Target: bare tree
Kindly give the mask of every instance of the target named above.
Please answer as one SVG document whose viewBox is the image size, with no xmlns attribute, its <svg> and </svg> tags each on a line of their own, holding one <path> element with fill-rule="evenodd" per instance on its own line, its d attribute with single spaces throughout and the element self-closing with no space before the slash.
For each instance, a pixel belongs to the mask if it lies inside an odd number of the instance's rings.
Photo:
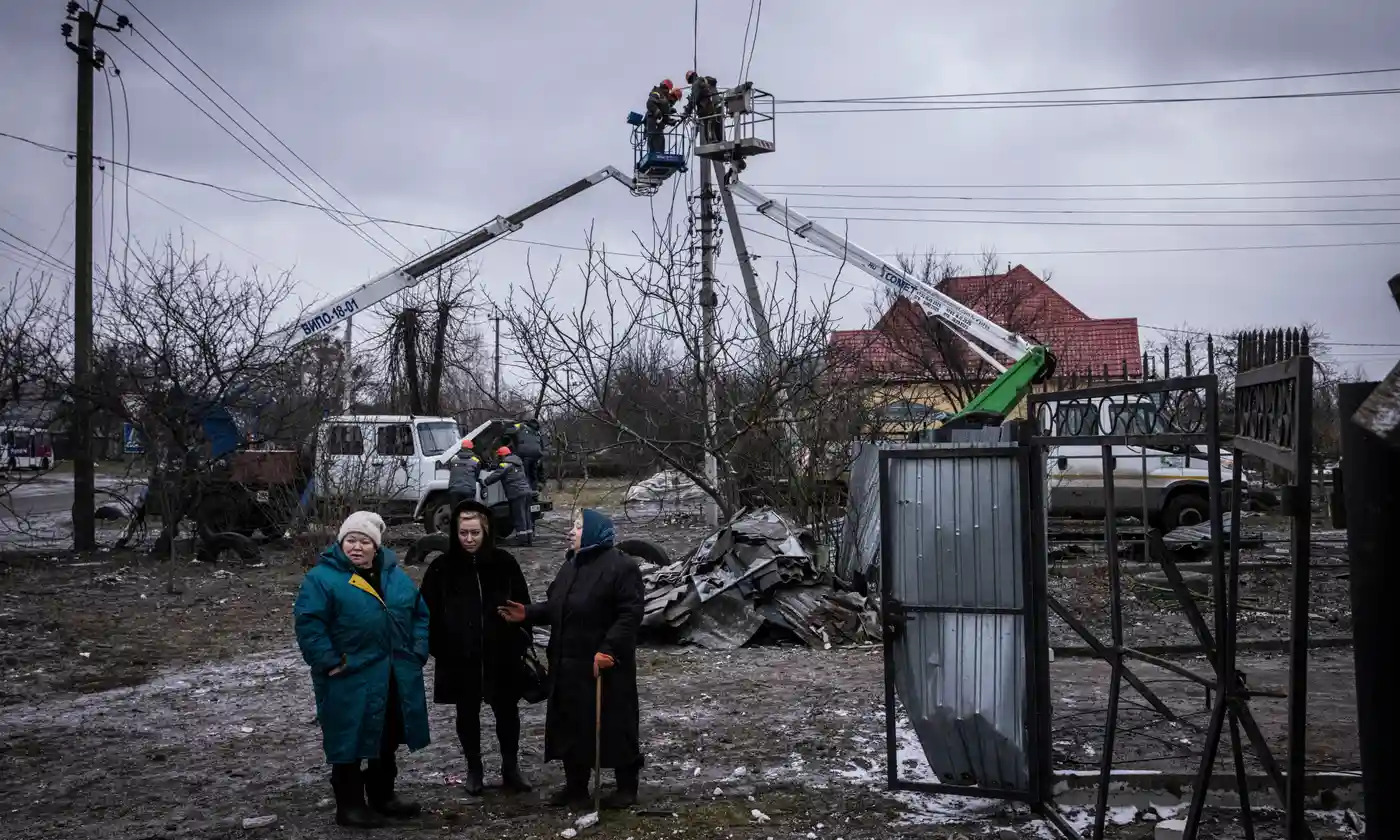
<svg viewBox="0 0 1400 840">
<path fill-rule="evenodd" d="M 422 415 L 439 415 L 477 407 L 491 393 L 481 380 L 483 368 L 482 339 L 479 327 L 483 319 L 476 309 L 478 270 L 469 264 L 459 263 L 441 268 L 388 304 L 386 325 L 368 344 L 367 351 L 382 383 L 384 408 Z"/>
<path fill-rule="evenodd" d="M 634 467 L 675 469 L 695 483 L 728 516 L 740 505 L 759 500 L 790 508 L 806 506 L 811 483 L 827 465 L 823 459 L 782 457 L 780 409 L 795 419 L 806 453 L 828 451 L 829 410 L 845 380 L 826 377 L 826 358 L 836 292 L 829 286 L 809 298 L 795 271 L 774 279 L 766 304 L 776 359 L 768 359 L 754 333 L 744 300 L 722 294 L 717 309 L 712 383 L 717 417 L 716 434 L 707 437 L 702 382 L 701 310 L 684 240 L 661 229 L 641 268 L 619 268 L 589 236 L 586 258 L 579 269 L 582 300 L 577 306 L 561 307 L 555 293 L 562 283 L 558 265 L 542 280 L 531 268 L 525 288 L 511 290 L 517 306 L 506 313 L 511 341 L 547 400 L 569 413 L 580 454 L 621 451 Z M 708 480 L 702 464 L 709 453 L 720 465 L 717 481 Z"/>
<path fill-rule="evenodd" d="M 295 446 L 237 462 L 212 457 L 271 440 L 293 441 L 307 433 L 313 404 L 327 398 L 325 393 L 302 394 L 300 399 L 288 398 L 288 386 L 323 380 L 314 370 L 335 363 L 336 352 L 322 341 L 295 350 L 287 346 L 278 327 L 290 314 L 284 310 L 293 295 L 290 276 L 239 275 L 196 251 L 192 244 L 170 239 L 148 250 L 133 245 L 134 264 L 101 283 L 94 343 L 101 349 L 101 372 L 90 398 L 97 409 L 132 424 L 144 441 L 150 484 L 149 501 L 159 509 L 164 527 L 160 543 L 174 553 L 173 540 L 181 520 L 192 514 L 205 541 L 225 524 L 232 531 L 249 494 L 239 492 L 249 483 L 292 484 L 299 456 Z"/>
<path fill-rule="evenodd" d="M 0 523 L 2 530 L 26 530 L 29 523 L 17 515 L 11 503 L 13 490 L 37 477 L 38 473 L 11 468 L 38 459 L 20 458 L 21 448 L 30 455 L 35 438 L 21 429 L 45 427 L 55 418 L 52 409 L 61 394 L 56 366 L 60 364 L 68 332 L 67 323 L 48 276 L 21 278 L 17 273 L 12 283 L 0 295 Z"/>
</svg>

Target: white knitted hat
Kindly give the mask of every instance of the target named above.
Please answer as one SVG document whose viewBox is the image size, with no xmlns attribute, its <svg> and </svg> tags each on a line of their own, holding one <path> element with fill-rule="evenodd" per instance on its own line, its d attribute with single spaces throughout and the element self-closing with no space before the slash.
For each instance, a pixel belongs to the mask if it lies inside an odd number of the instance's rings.
<svg viewBox="0 0 1400 840">
<path fill-rule="evenodd" d="M 337 542 L 343 541 L 347 535 L 353 532 L 362 534 L 370 538 L 376 546 L 381 546 L 385 525 L 384 521 L 378 514 L 367 511 L 357 511 L 350 514 L 341 525 L 338 533 Z"/>
</svg>

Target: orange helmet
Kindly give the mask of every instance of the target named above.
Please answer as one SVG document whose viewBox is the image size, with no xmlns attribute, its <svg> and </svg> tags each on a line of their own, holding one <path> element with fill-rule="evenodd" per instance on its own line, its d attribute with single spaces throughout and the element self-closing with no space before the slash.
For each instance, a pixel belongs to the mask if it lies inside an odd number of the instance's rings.
<svg viewBox="0 0 1400 840">
<path fill-rule="evenodd" d="M 680 100 L 682 96 L 682 91 L 678 88 L 673 88 L 671 91 L 671 98 L 674 100 Z"/>
<path fill-rule="evenodd" d="M 464 438 L 461 442 L 461 448 L 466 449 L 474 449 L 474 444 L 472 440 L 468 438 Z"/>
<path fill-rule="evenodd" d="M 673 88 L 673 82 L 668 78 L 662 80 L 661 86 L 667 89 Z"/>
<path fill-rule="evenodd" d="M 507 456 L 511 454 L 511 449 L 507 446 L 502 446 L 497 449 L 496 454 L 501 457 Z"/>
</svg>

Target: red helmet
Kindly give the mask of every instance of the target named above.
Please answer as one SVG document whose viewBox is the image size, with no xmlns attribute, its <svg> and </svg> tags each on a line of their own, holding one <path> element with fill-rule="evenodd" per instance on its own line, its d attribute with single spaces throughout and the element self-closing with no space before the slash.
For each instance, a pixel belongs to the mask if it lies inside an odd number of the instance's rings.
<svg viewBox="0 0 1400 840">
<path fill-rule="evenodd" d="M 667 89 L 673 88 L 673 82 L 668 78 L 662 80 L 661 86 Z"/>
<path fill-rule="evenodd" d="M 690 70 L 686 72 L 685 78 L 688 83 L 693 83 L 697 76 L 696 71 Z"/>
<path fill-rule="evenodd" d="M 671 98 L 674 100 L 679 100 L 683 96 L 681 89 L 677 88 L 673 88 L 671 91 Z"/>
<path fill-rule="evenodd" d="M 510 455 L 512 450 L 507 446 L 502 446 L 497 449 L 496 454 L 500 457 L 505 457 Z"/>
<path fill-rule="evenodd" d="M 472 440 L 468 438 L 464 438 L 461 442 L 461 448 L 466 449 L 474 449 L 474 444 Z"/>
</svg>

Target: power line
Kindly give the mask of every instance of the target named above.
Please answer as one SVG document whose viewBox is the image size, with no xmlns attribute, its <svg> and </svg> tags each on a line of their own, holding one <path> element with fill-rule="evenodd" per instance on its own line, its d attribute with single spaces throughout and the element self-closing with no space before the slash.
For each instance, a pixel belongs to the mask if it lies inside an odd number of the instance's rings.
<svg viewBox="0 0 1400 840">
<path fill-rule="evenodd" d="M 1354 241 L 1348 242 L 1154 248 L 1091 249 L 1038 251 L 1023 251 L 1007 248 L 1006 253 L 1024 256 L 1060 256 L 1201 253 L 1367 247 L 1388 247 L 1400 245 L 1400 241 Z M 318 205 L 281 197 L 272 196 L 113 161 L 104 161 L 132 171 L 182 183 L 215 190 L 240 201 L 258 203 L 274 203 L 325 211 Z M 382 217 L 375 217 L 378 222 L 456 235 L 460 235 L 462 230 Z M 71 156 L 72 152 L 57 146 L 1 131 L 0 135 L 49 152 Z M 505 241 L 578 252 L 589 251 L 586 247 L 510 237 L 504 237 Z M 826 253 L 813 250 L 797 239 L 793 242 L 799 250 L 809 251 L 812 256 L 831 259 Z M 645 258 L 643 254 L 608 250 L 611 256 Z M 749 232 L 786 243 L 786 239 L 746 227 Z M 973 252 L 951 252 L 949 256 L 981 256 Z M 361 215 L 343 211 L 349 218 Z M 899 219 L 893 221 L 926 221 L 915 219 Z M 895 257 L 896 253 L 885 253 L 880 256 Z"/>
<path fill-rule="evenodd" d="M 925 200 L 968 202 L 1184 202 L 1200 201 L 1345 200 L 1400 197 L 1400 193 L 1350 193 L 1273 195 L 1173 196 L 1169 195 L 1153 196 L 1043 196 L 945 195 L 918 195 L 887 193 L 844 193 L 834 192 L 769 190 L 771 195 L 787 197 L 842 198 L 872 200 L 900 200 L 904 201 Z"/>
<path fill-rule="evenodd" d="M 1334 222 L 1141 222 L 1018 220 L 996 219 L 917 218 L 812 215 L 808 218 L 823 220 L 930 223 L 943 224 L 975 224 L 1031 226 L 1118 227 L 1178 228 L 1213 227 L 1228 228 L 1233 227 L 1338 227 L 1391 226 L 1400 225 L 1400 221 Z M 755 217 L 762 214 L 749 213 L 744 215 Z"/>
<path fill-rule="evenodd" d="M 1179 182 L 1103 183 L 1000 184 L 988 183 L 914 184 L 830 183 L 759 183 L 752 186 L 775 189 L 784 188 L 807 189 L 1076 189 L 1121 189 L 1244 186 L 1302 185 L 1393 182 L 1400 181 L 1400 175 L 1388 177 L 1376 177 L 1329 179 L 1300 179 Z"/>
<path fill-rule="evenodd" d="M 861 205 L 832 205 L 792 204 L 793 209 L 803 210 L 828 210 L 917 213 L 936 212 L 951 212 L 985 214 L 1030 215 L 1251 215 L 1284 214 L 1400 212 L 1400 207 L 1341 208 L 1299 208 L 1267 209 L 1247 208 L 1191 210 L 1187 209 L 1141 210 L 1103 209 L 989 208 L 949 207 L 896 207 Z"/>
<path fill-rule="evenodd" d="M 1236 337 L 1232 334 L 1225 334 L 1185 328 L 1178 328 L 1139 324 L 1140 328 L 1163 332 L 1204 336 L 1208 335 L 1216 338 L 1231 339 Z M 1322 343 L 1330 347 L 1368 347 L 1385 348 L 1400 347 L 1400 343 L 1343 342 L 1323 339 Z"/>
<path fill-rule="evenodd" d="M 1171 87 L 1189 87 L 1276 81 L 1284 81 L 1400 73 L 1400 68 L 1373 69 L 1221 79 L 1100 86 L 1073 87 L 967 93 L 897 96 L 856 97 L 823 99 L 789 99 L 777 100 L 775 104 L 820 104 L 913 101 L 921 100 L 1034 95 L 1152 89 Z"/>
<path fill-rule="evenodd" d="M 753 12 L 753 32 L 752 37 L 748 42 L 748 52 L 747 57 L 741 65 L 740 82 L 746 81 L 752 68 L 752 63 L 761 21 L 762 0 L 757 0 L 756 5 L 751 1 L 751 8 Z"/>
<path fill-rule="evenodd" d="M 988 100 L 963 104 L 938 104 L 891 107 L 845 108 L 778 109 L 778 113 L 789 115 L 884 113 L 919 112 L 1011 110 L 1076 107 L 1193 103 L 1235 101 L 1272 101 L 1390 95 L 1400 93 L 1400 87 L 1333 91 L 1217 96 L 1123 99 L 1026 101 L 1010 100 Z"/>
<path fill-rule="evenodd" d="M 274 140 L 334 192 L 356 210 L 363 214 L 363 210 L 295 151 L 255 115 L 165 32 L 131 0 L 125 2 L 162 37 L 168 42 L 206 78 L 211 82 Z M 412 251 L 382 226 L 376 225 L 382 232 L 406 251 Z M 145 40 L 145 36 L 137 30 L 137 34 Z"/>
<path fill-rule="evenodd" d="M 212 114 L 125 42 L 118 40 L 133 56 L 231 138 L 296 190 L 309 199 L 319 199 L 324 205 L 319 208 L 334 219 L 337 211 L 313 188 L 297 175 L 262 143 L 242 126 L 178 67 L 152 45 L 153 49 L 197 90 L 268 155 L 277 165 L 270 161 L 237 135 Z M 397 259 L 389 250 L 362 230 L 347 225 L 355 235 L 391 259 Z M 150 44 L 149 40 L 141 36 L 146 43 Z"/>
<path fill-rule="evenodd" d="M 45 263 L 47 267 L 57 268 L 71 274 L 75 271 L 74 267 L 55 257 L 51 254 L 5 228 L 0 226 L 0 235 L 4 236 L 18 244 L 9 246 L 29 258 Z M 6 244 L 2 239 L 0 244 Z"/>
</svg>

